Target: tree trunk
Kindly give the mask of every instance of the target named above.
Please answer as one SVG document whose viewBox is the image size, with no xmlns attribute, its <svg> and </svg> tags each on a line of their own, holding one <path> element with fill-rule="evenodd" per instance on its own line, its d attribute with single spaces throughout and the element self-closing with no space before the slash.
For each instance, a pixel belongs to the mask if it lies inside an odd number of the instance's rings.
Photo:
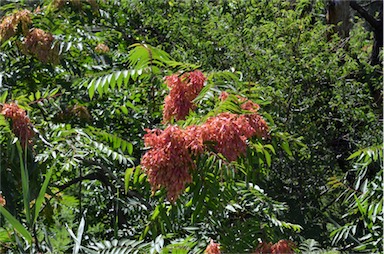
<svg viewBox="0 0 384 254">
<path fill-rule="evenodd" d="M 370 25 L 371 26 L 374 33 L 374 42 L 372 52 L 371 60 L 371 64 L 374 65 L 380 64 L 379 55 L 379 51 L 380 47 L 383 47 L 383 7 L 381 4 L 379 11 L 379 20 L 377 20 L 364 8 L 355 1 L 350 1 L 350 5 L 353 9 L 357 11 L 359 15 L 367 21 Z"/>
<path fill-rule="evenodd" d="M 329 41 L 331 37 L 334 33 L 338 33 L 339 37 L 344 39 L 348 37 L 349 36 L 350 26 L 351 25 L 350 20 L 350 14 L 349 1 L 337 0 L 328 0 L 327 3 L 327 16 L 326 14 L 327 23 L 334 26 L 332 30 L 328 35 L 328 36 Z"/>
<path fill-rule="evenodd" d="M 382 63 L 379 58 L 379 54 L 380 50 L 383 46 L 383 7 L 381 4 L 379 11 L 379 21 L 364 8 L 355 1 L 350 1 L 350 6 L 355 10 L 356 10 L 358 14 L 368 22 L 371 27 L 374 34 L 374 39 L 370 63 L 372 66 L 379 65 L 382 67 Z M 383 95 L 381 89 L 376 89 L 370 84 L 369 89 L 370 87 L 371 94 L 374 99 L 375 103 L 381 108 L 383 101 Z"/>
</svg>

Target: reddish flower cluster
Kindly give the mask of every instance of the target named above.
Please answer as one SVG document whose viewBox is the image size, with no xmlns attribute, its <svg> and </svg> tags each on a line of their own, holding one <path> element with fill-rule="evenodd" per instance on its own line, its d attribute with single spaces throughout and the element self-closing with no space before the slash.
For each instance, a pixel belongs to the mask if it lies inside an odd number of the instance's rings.
<svg viewBox="0 0 384 254">
<path fill-rule="evenodd" d="M 221 101 L 225 101 L 228 97 L 229 96 L 228 92 L 222 91 L 219 97 L 219 98 Z"/>
<path fill-rule="evenodd" d="M 196 156 L 209 149 L 222 154 L 230 161 L 234 161 L 241 155 L 245 153 L 247 145 L 246 140 L 252 136 L 265 137 L 268 135 L 268 127 L 265 121 L 256 113 L 245 115 L 238 115 L 230 113 L 222 113 L 217 116 L 209 118 L 206 123 L 199 126 L 190 126 L 183 130 L 175 126 L 168 126 L 164 131 L 158 130 L 147 130 L 148 133 L 144 136 L 145 145 L 151 149 L 142 157 L 141 163 L 148 176 L 148 179 L 154 191 L 164 186 L 168 192 L 168 199 L 174 202 L 184 189 L 186 184 L 191 182 L 190 170 L 195 168 L 195 164 L 192 158 L 192 155 Z"/>
<path fill-rule="evenodd" d="M 26 144 L 31 144 L 32 142 L 32 138 L 34 135 L 34 133 L 31 127 L 30 119 L 28 117 L 25 111 L 17 106 L 16 104 L 12 103 L 8 104 L 4 104 L 0 112 L 2 114 L 7 118 L 12 120 L 12 130 L 13 132 L 20 140 L 22 147 L 25 147 Z"/>
<path fill-rule="evenodd" d="M 66 122 L 74 120 L 77 121 L 79 120 L 85 122 L 89 122 L 93 119 L 87 107 L 81 105 L 75 104 L 74 106 L 70 106 L 66 108 L 62 111 L 56 114 L 54 119 L 60 122 Z"/>
<path fill-rule="evenodd" d="M 271 248 L 273 244 L 271 242 L 267 243 L 265 242 L 261 242 L 256 249 L 255 253 L 253 254 L 270 254 L 272 250 L 271 249 Z"/>
<path fill-rule="evenodd" d="M 204 252 L 204 253 L 209 254 L 218 254 L 222 253 L 220 251 L 220 244 L 216 243 L 211 239 L 211 240 L 209 244 L 206 248 Z"/>
<path fill-rule="evenodd" d="M 30 15 L 31 15 L 30 11 L 26 10 L 21 10 L 3 18 L 0 24 L 0 42 L 8 39 L 15 35 L 19 26 L 20 23 L 21 25 L 22 33 L 27 35 L 28 29 L 28 25 L 32 23 Z"/>
<path fill-rule="evenodd" d="M 176 120 L 184 120 L 189 113 L 189 111 L 195 107 L 192 101 L 197 97 L 204 85 L 205 78 L 201 71 L 195 70 L 195 71 L 183 74 L 181 77 L 175 74 L 165 78 L 165 82 L 170 89 L 170 93 L 165 99 L 165 103 L 163 113 L 163 118 L 165 122 L 169 121 L 173 118 Z"/>
<path fill-rule="evenodd" d="M 189 172 L 195 165 L 189 153 L 187 141 L 185 138 L 184 131 L 176 126 L 170 126 L 163 131 L 159 130 L 147 130 L 148 133 L 144 136 L 144 141 L 146 146 L 150 146 L 151 148 L 142 158 L 141 163 L 145 170 L 153 191 L 154 191 L 164 186 L 167 190 L 167 198 L 171 201 L 175 201 L 184 189 L 187 183 L 191 182 L 191 176 Z"/>
<path fill-rule="evenodd" d="M 92 118 L 89 112 L 87 107 L 75 104 L 70 110 L 70 113 L 72 113 L 72 115 L 77 117 L 81 120 L 83 121 L 87 121 L 89 122 Z"/>
<path fill-rule="evenodd" d="M 6 201 L 2 195 L 0 193 L 0 205 L 4 207 L 6 205 Z"/>
<path fill-rule="evenodd" d="M 291 241 L 284 240 L 280 240 L 271 247 L 272 254 L 292 254 L 294 253 L 293 248 L 295 248 L 295 244 Z"/>
<path fill-rule="evenodd" d="M 100 43 L 94 48 L 96 49 L 94 49 L 96 53 L 102 54 L 104 53 L 108 53 L 110 50 L 108 46 L 102 43 Z"/>
<path fill-rule="evenodd" d="M 257 113 L 246 115 L 238 115 L 230 113 L 222 113 L 217 116 L 209 118 L 206 123 L 201 126 L 202 130 L 201 133 L 203 142 L 207 142 L 209 141 L 214 143 L 214 149 L 217 153 L 221 153 L 230 161 L 234 161 L 241 155 L 245 153 L 247 145 L 246 140 L 251 137 L 255 136 L 262 137 L 267 137 L 268 133 L 268 127 L 266 123 Z"/>
<path fill-rule="evenodd" d="M 70 5 L 75 7 L 76 8 L 80 9 L 82 5 L 81 0 L 73 0 L 69 1 L 65 0 L 53 0 L 51 4 L 55 9 L 60 9 L 65 5 Z"/>
<path fill-rule="evenodd" d="M 294 252 L 295 244 L 291 241 L 285 240 L 281 240 L 277 242 L 279 243 L 272 244 L 271 242 L 269 243 L 261 242 L 257 248 L 255 254 L 293 254 Z"/>
<path fill-rule="evenodd" d="M 53 35 L 41 29 L 35 28 L 31 30 L 24 40 L 23 47 L 25 53 L 32 55 L 44 63 L 50 62 L 53 63 L 58 63 L 58 47 L 52 47 L 54 39 Z"/>
<path fill-rule="evenodd" d="M 65 5 L 69 5 L 75 8 L 76 9 L 82 9 L 84 3 L 88 3 L 91 7 L 92 11 L 96 12 L 99 8 L 99 5 L 98 5 L 96 0 L 70 0 L 72 1 L 64 0 L 53 0 L 51 6 L 55 9 L 60 9 Z"/>
</svg>

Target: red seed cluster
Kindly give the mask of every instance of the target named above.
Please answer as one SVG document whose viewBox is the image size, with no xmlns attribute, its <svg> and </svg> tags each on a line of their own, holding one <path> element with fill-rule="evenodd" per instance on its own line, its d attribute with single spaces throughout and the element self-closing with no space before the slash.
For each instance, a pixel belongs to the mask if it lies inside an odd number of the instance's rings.
<svg viewBox="0 0 384 254">
<path fill-rule="evenodd" d="M 192 100 L 195 99 L 200 92 L 204 86 L 204 83 L 206 79 L 201 71 L 197 70 L 190 72 L 184 75 L 187 80 L 189 79 L 189 81 L 187 85 L 188 89 L 187 90 L 187 95 L 188 99 Z"/>
<path fill-rule="evenodd" d="M 0 112 L 2 114 L 7 118 L 12 120 L 12 130 L 13 132 L 20 140 L 22 147 L 25 147 L 26 144 L 32 144 L 32 138 L 34 135 L 34 133 L 31 127 L 31 123 L 26 113 L 26 111 L 20 108 L 14 103 L 9 103 L 11 104 L 4 104 Z"/>
<path fill-rule="evenodd" d="M 196 167 L 192 156 L 197 156 L 208 150 L 223 154 L 230 161 L 234 161 L 246 152 L 247 144 L 247 139 L 255 136 L 260 137 L 268 137 L 268 127 L 265 121 L 256 113 L 244 115 L 238 115 L 230 113 L 222 113 L 217 116 L 209 118 L 204 124 L 188 126 L 185 130 L 175 126 L 168 126 L 164 131 L 156 129 L 152 130 L 147 130 L 148 133 L 144 136 L 145 145 L 151 149 L 142 157 L 141 163 L 147 175 L 153 191 L 165 186 L 168 192 L 168 200 L 175 201 L 184 189 L 186 184 L 191 182 L 191 178 L 190 171 Z"/>
<path fill-rule="evenodd" d="M 206 254 L 218 254 L 222 253 L 220 251 L 220 244 L 216 243 L 211 239 L 210 243 L 209 244 L 206 248 L 204 252 Z"/>
<path fill-rule="evenodd" d="M 189 113 L 189 111 L 194 109 L 195 105 L 192 101 L 197 97 L 204 85 L 205 78 L 201 71 L 195 70 L 195 71 L 183 74 L 181 77 L 175 74 L 165 78 L 165 82 L 170 89 L 170 93 L 165 99 L 165 103 L 163 112 L 163 116 L 164 122 L 169 122 L 172 118 L 176 120 L 184 120 Z"/>
<path fill-rule="evenodd" d="M 195 165 L 188 150 L 188 145 L 183 130 L 176 126 L 170 126 L 163 131 L 155 129 L 156 130 L 147 130 L 147 133 L 144 137 L 145 145 L 152 148 L 142 157 L 141 163 L 147 175 L 153 191 L 154 191 L 164 186 L 167 190 L 167 197 L 169 201 L 175 201 L 185 188 L 185 185 L 191 181 L 190 169 L 194 168 Z"/>
<path fill-rule="evenodd" d="M 295 244 L 291 241 L 285 240 L 281 240 L 277 242 L 279 243 L 272 244 L 270 241 L 269 243 L 261 242 L 257 248 L 255 253 L 253 254 L 293 254 L 294 252 Z"/>
<path fill-rule="evenodd" d="M 272 250 L 271 249 L 271 248 L 273 244 L 271 242 L 267 243 L 265 242 L 261 242 L 256 249 L 256 251 L 252 254 L 270 254 Z"/>
<path fill-rule="evenodd" d="M 226 157 L 230 161 L 235 161 L 240 154 L 244 154 L 246 150 L 246 141 L 247 137 L 244 134 L 244 127 L 246 127 L 246 122 L 242 123 L 239 115 L 234 114 L 230 113 L 222 113 L 215 117 L 209 118 L 206 123 L 202 125 L 203 131 L 202 133 L 204 141 L 211 141 L 213 144 L 213 150 L 218 153 L 220 153 Z"/>
<path fill-rule="evenodd" d="M 60 9 L 64 7 L 65 5 L 69 5 L 74 8 L 79 10 L 83 8 L 83 4 L 86 3 L 88 3 L 91 7 L 92 11 L 96 12 L 99 8 L 99 5 L 98 5 L 96 0 L 70 0 L 72 1 L 64 0 L 53 0 L 51 4 L 51 6 L 55 9 Z"/>
<path fill-rule="evenodd" d="M 228 92 L 222 91 L 219 97 L 219 98 L 221 101 L 225 101 L 228 97 L 229 96 Z"/>
<path fill-rule="evenodd" d="M 272 254 L 292 254 L 294 253 L 293 248 L 295 248 L 295 244 L 291 241 L 284 240 L 280 240 L 271 247 Z"/>
<path fill-rule="evenodd" d="M 87 107 L 81 105 L 77 105 L 77 104 L 73 106 L 69 111 L 72 115 L 78 118 L 83 121 L 87 121 L 89 122 L 92 118 L 89 112 Z"/>
<path fill-rule="evenodd" d="M 222 113 L 217 116 L 209 118 L 206 123 L 201 126 L 202 140 L 205 142 L 213 142 L 215 152 L 223 154 L 229 161 L 234 161 L 241 155 L 245 153 L 247 145 L 246 140 L 254 136 L 261 137 L 268 137 L 268 127 L 265 121 L 257 113 L 246 115 L 239 115 L 231 113 Z"/>
<path fill-rule="evenodd" d="M 167 196 L 170 201 L 175 201 L 183 191 L 187 183 L 191 182 L 191 176 L 190 171 L 196 167 L 193 157 L 198 156 L 206 151 L 212 151 L 216 153 L 220 153 L 230 161 L 235 161 L 240 156 L 246 153 L 247 145 L 247 139 L 255 136 L 264 138 L 268 136 L 268 127 L 266 123 L 258 113 L 259 105 L 243 97 L 238 97 L 241 107 L 250 112 L 247 114 L 239 115 L 231 113 L 223 113 L 209 119 L 201 125 L 193 125 L 183 129 L 176 126 L 168 126 L 164 131 L 156 129 L 152 130 L 148 130 L 144 138 L 145 145 L 150 148 L 142 158 L 141 163 L 147 175 L 153 191 L 164 187 L 167 191 Z M 177 120 L 185 119 L 191 109 L 195 106 L 192 101 L 197 97 L 204 85 L 205 79 L 204 75 L 199 70 L 180 75 L 172 75 L 165 78 L 165 82 L 170 89 L 170 93 L 165 99 L 165 104 L 163 114 L 163 118 L 166 123 L 173 118 Z M 220 97 L 223 101 L 227 98 L 228 94 L 224 92 Z"/>
<path fill-rule="evenodd" d="M 31 12 L 27 10 L 21 10 L 5 17 L 1 20 L 0 27 L 0 42 L 6 40 L 10 38 L 16 34 L 20 23 L 22 31 L 23 34 L 27 34 L 28 30 L 28 25 L 32 23 L 31 18 Z"/>
<path fill-rule="evenodd" d="M 0 205 L 4 207 L 6 205 L 6 201 L 2 195 L 0 193 Z"/>
<path fill-rule="evenodd" d="M 94 51 L 95 49 L 95 52 L 101 54 L 108 53 L 110 50 L 108 46 L 102 43 L 100 43 L 95 47 Z"/>
<path fill-rule="evenodd" d="M 29 32 L 29 34 L 25 38 L 23 44 L 23 48 L 26 53 L 34 56 L 42 62 L 45 63 L 49 62 L 53 63 L 57 63 L 58 59 L 58 47 L 52 47 L 54 39 L 53 35 L 41 29 L 35 28 Z"/>
</svg>

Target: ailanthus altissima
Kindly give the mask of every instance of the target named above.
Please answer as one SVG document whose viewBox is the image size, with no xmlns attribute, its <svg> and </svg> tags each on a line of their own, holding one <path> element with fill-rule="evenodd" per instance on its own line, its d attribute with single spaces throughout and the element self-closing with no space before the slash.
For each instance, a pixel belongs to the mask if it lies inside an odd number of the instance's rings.
<svg viewBox="0 0 384 254">
<path fill-rule="evenodd" d="M 140 161 L 147 175 L 153 191 L 163 187 L 167 190 L 167 196 L 170 201 L 175 201 L 185 188 L 186 184 L 192 181 L 191 170 L 195 170 L 196 166 L 194 158 L 207 151 L 220 153 L 230 161 L 235 161 L 240 156 L 245 154 L 247 147 L 247 139 L 254 137 L 264 138 L 268 137 L 268 127 L 265 121 L 257 112 L 259 105 L 244 99 L 244 104 L 250 113 L 241 115 L 230 113 L 222 113 L 216 116 L 208 118 L 206 122 L 200 125 L 192 125 L 183 129 L 177 126 L 170 125 L 164 130 L 157 129 L 147 130 L 147 134 L 144 137 L 145 146 L 149 148 Z M 170 76 L 166 78 L 170 87 L 178 87 L 188 85 L 176 76 Z M 190 80 L 198 79 L 197 83 L 201 85 L 204 80 L 202 76 L 189 73 Z M 197 95 L 200 88 L 193 92 L 190 98 Z M 187 97 L 177 97 L 178 101 Z M 174 105 L 186 105 L 182 102 Z"/>
<path fill-rule="evenodd" d="M 33 28 L 27 35 L 24 39 L 23 46 L 24 53 L 27 54 L 32 55 L 44 63 L 54 63 L 54 64 L 58 63 L 59 57 L 58 47 L 54 45 L 54 38 L 52 34 L 41 29 Z"/>
<path fill-rule="evenodd" d="M 211 239 L 210 243 L 209 243 L 204 252 L 206 254 L 219 254 L 221 253 L 220 248 L 220 244 L 216 243 Z"/>
<path fill-rule="evenodd" d="M 31 12 L 27 10 L 21 10 L 19 11 L 13 13 L 13 14 L 6 16 L 1 20 L 0 25 L 0 42 L 3 42 L 10 38 L 16 34 L 20 23 L 21 25 L 21 31 L 25 36 L 28 32 L 28 26 L 32 23 L 31 16 Z"/>
<path fill-rule="evenodd" d="M 194 109 L 195 105 L 192 101 L 197 97 L 204 85 L 206 79 L 201 71 L 195 69 L 195 71 L 183 74 L 184 75 L 179 76 L 175 74 L 165 77 L 165 82 L 170 89 L 170 93 L 165 99 L 163 114 L 163 118 L 164 122 L 169 122 L 172 118 L 176 120 L 184 120 L 189 113 L 189 111 Z"/>
<path fill-rule="evenodd" d="M 28 116 L 27 115 L 25 110 L 20 108 L 17 104 L 13 103 L 9 103 L 11 104 L 3 104 L 0 108 L 0 114 L 4 115 L 6 119 L 7 119 L 11 120 L 12 124 L 12 130 L 14 134 L 18 137 L 20 141 L 22 146 L 25 147 L 26 144 L 32 144 L 32 137 L 34 136 L 34 132 L 32 129 L 32 125 Z"/>
</svg>

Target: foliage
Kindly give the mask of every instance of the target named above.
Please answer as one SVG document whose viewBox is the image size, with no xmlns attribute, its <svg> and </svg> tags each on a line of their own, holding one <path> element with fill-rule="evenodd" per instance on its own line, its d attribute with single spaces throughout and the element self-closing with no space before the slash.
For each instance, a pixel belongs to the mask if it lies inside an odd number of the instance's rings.
<svg viewBox="0 0 384 254">
<path fill-rule="evenodd" d="M 0 210 L 0 252 L 74 252 L 104 253 L 115 252 L 202 253 L 211 239 L 219 243 L 223 252 L 254 252 L 261 242 L 278 242 L 283 239 L 294 240 L 300 252 L 381 251 L 382 193 L 382 151 L 380 129 L 381 107 L 371 98 L 370 89 L 380 87 L 382 83 L 381 67 L 369 65 L 372 37 L 359 17 L 354 16 L 354 26 L 346 42 L 335 35 L 327 41 L 330 27 L 325 24 L 325 1 L 298 0 L 294 1 L 267 0 L 257 1 L 138 1 L 93 0 L 75 1 L 1 1 L 0 12 L 5 17 L 0 20 L 0 103 L 0 194 L 7 202 Z M 166 189 L 151 186 L 148 171 L 141 159 L 153 148 L 144 145 L 145 129 L 156 130 L 199 128 L 210 128 L 212 135 L 224 131 L 212 120 L 229 113 L 235 119 L 255 114 L 255 107 L 244 106 L 246 102 L 260 106 L 256 115 L 267 122 L 268 135 L 242 135 L 242 151 L 228 158 L 238 147 L 233 140 L 220 147 L 220 138 L 205 139 L 203 151 L 190 157 L 196 168 L 188 172 L 191 178 L 178 194 L 178 199 L 168 202 Z M 163 112 L 175 108 L 178 99 L 190 89 L 174 90 L 165 77 L 173 77 L 188 88 L 190 73 L 204 74 L 204 86 L 187 98 L 188 106 L 182 116 L 163 119 Z M 15 125 L 35 133 L 23 139 Z M 3 108 L 13 106 L 18 115 L 7 115 Z M 239 123 L 233 129 L 241 129 Z"/>
<path fill-rule="evenodd" d="M 383 218 L 383 190 L 382 186 L 383 178 L 383 146 L 381 145 L 359 150 L 352 154 L 348 159 L 356 159 L 353 168 L 347 173 L 345 178 L 341 181 L 335 178 L 330 181 L 332 188 L 339 188 L 342 190 L 337 198 L 346 204 L 348 208 L 347 213 L 343 214 L 342 218 L 346 223 L 342 225 L 337 224 L 337 228 L 330 234 L 333 236 L 333 242 L 338 243 L 344 241 L 345 243 L 352 242 L 348 247 L 356 251 L 373 252 L 382 252 L 383 248 L 381 231 Z M 353 178 L 353 186 L 347 179 L 351 174 Z"/>
<path fill-rule="evenodd" d="M 300 250 L 302 254 L 309 253 L 318 253 L 336 254 L 340 253 L 339 251 L 335 250 L 326 250 L 321 248 L 319 243 L 313 239 L 308 239 L 301 243 L 301 244 L 299 247 Z"/>
</svg>

